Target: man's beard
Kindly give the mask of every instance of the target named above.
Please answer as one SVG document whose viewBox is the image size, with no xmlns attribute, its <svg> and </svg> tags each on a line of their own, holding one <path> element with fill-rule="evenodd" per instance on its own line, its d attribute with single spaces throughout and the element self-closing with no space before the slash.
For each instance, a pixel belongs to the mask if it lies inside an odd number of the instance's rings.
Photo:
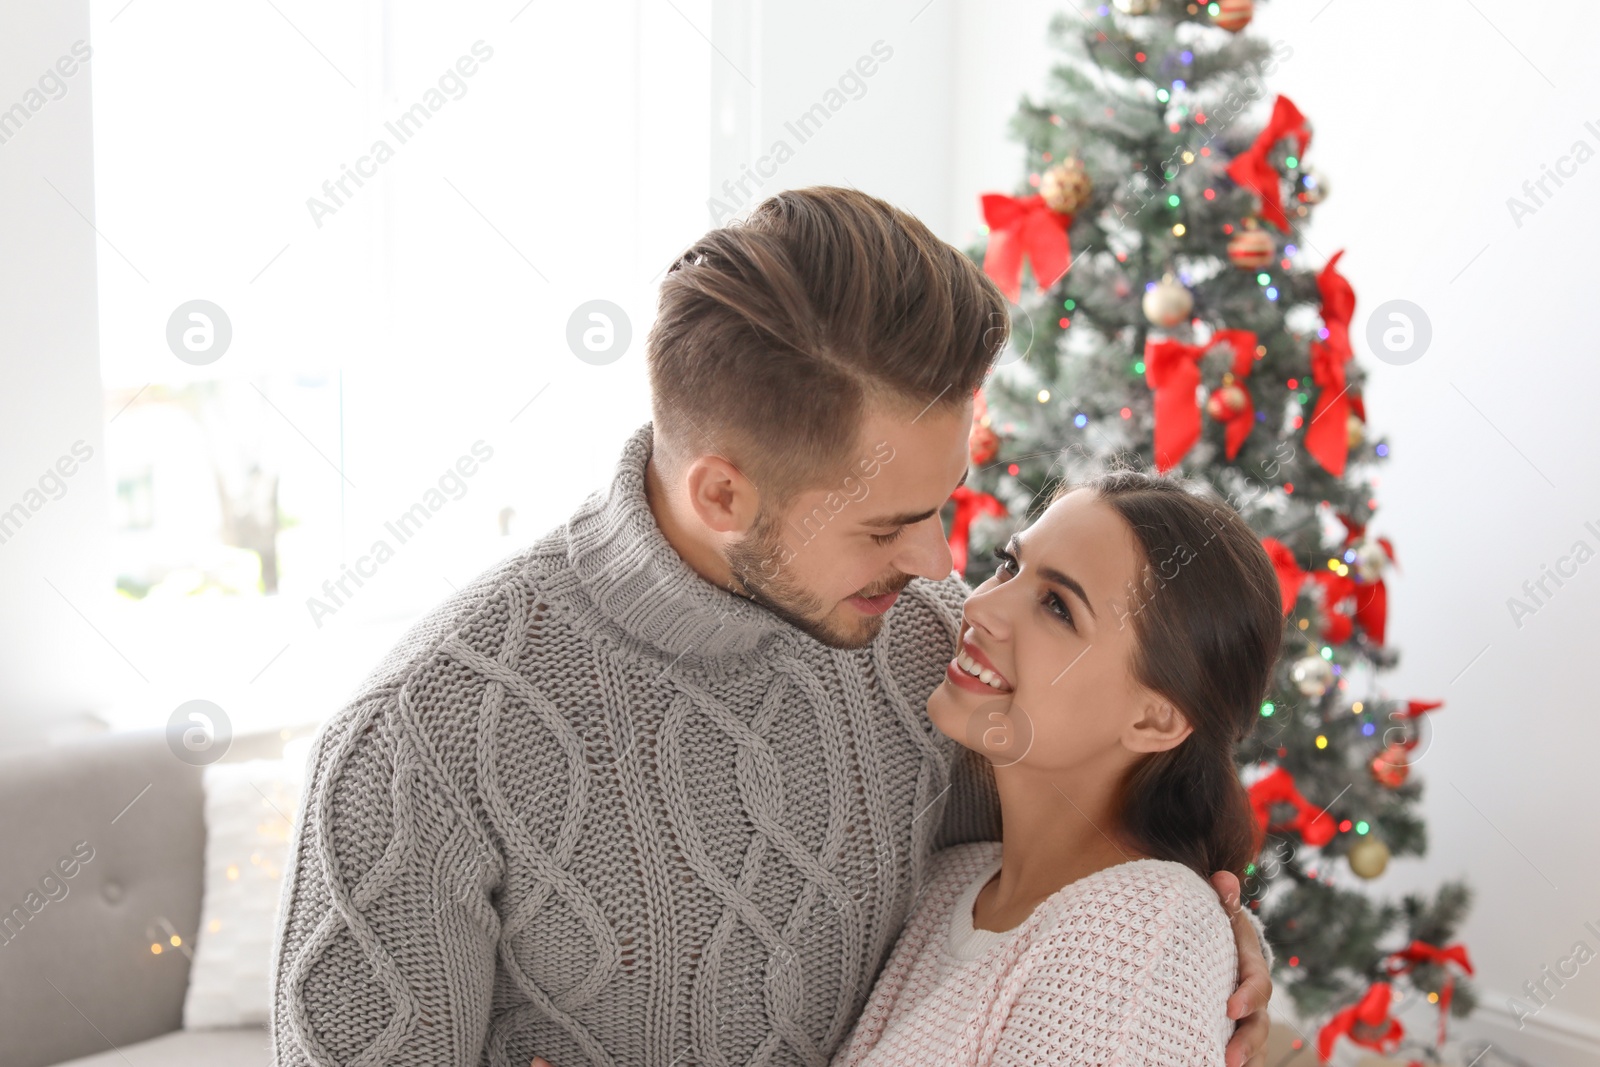
<svg viewBox="0 0 1600 1067">
<path fill-rule="evenodd" d="M 850 650 L 866 647 L 875 638 L 882 625 L 882 617 L 870 618 L 860 630 L 848 631 L 831 622 L 827 612 L 830 606 L 802 586 L 779 565 L 775 575 L 768 577 L 767 573 L 779 556 L 782 542 L 778 521 L 760 515 L 750 534 L 727 550 L 726 559 L 734 576 L 735 590 L 789 624 L 829 647 Z M 879 595 L 904 588 L 915 576 L 903 574 L 898 582 L 861 595 Z"/>
</svg>

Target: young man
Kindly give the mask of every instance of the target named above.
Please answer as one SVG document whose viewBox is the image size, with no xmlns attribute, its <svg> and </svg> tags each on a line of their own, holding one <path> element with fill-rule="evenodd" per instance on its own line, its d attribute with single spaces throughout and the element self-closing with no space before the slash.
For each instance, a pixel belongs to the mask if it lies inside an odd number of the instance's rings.
<svg viewBox="0 0 1600 1067">
<path fill-rule="evenodd" d="M 966 474 L 972 396 L 1006 337 L 1004 298 L 968 260 L 907 214 L 852 189 L 814 188 L 776 194 L 742 225 L 710 231 L 666 275 L 648 345 L 654 419 L 628 442 L 609 489 L 592 497 L 565 525 L 485 573 L 414 627 L 319 735 L 298 826 L 275 964 L 273 1042 L 277 1065 L 526 1065 L 537 1055 L 556 1065 L 825 1064 L 852 1026 L 910 908 L 933 849 L 1000 833 L 989 766 L 932 728 L 922 706 L 952 656 L 966 586 L 954 575 L 937 511 Z M 1261 1062 L 1270 982 L 1252 925 L 1238 917 L 1242 985 L 1230 1063 Z"/>
</svg>

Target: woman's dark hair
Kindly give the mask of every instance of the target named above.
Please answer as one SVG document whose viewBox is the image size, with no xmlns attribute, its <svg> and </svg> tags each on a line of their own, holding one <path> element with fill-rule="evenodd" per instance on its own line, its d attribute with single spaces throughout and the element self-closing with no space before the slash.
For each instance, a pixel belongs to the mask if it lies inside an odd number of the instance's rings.
<svg viewBox="0 0 1600 1067">
<path fill-rule="evenodd" d="M 1120 468 L 1056 490 L 1053 500 L 1076 488 L 1090 489 L 1126 521 L 1142 554 L 1141 581 L 1129 594 L 1122 620 L 1133 627 L 1136 643 L 1131 666 L 1136 681 L 1174 702 L 1194 729 L 1174 748 L 1147 756 L 1132 768 L 1122 784 L 1119 807 L 1124 832 L 1150 856 L 1184 863 L 1205 878 L 1217 870 L 1241 874 L 1257 850 L 1255 819 L 1233 761 L 1234 746 L 1252 730 L 1272 678 L 1284 631 L 1277 575 L 1258 537 L 1228 503 L 1177 478 Z"/>
</svg>

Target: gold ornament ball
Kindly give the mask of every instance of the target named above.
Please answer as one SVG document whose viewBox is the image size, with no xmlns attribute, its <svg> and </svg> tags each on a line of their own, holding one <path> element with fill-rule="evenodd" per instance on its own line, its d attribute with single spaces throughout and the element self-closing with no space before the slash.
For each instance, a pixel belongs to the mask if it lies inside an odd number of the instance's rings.
<svg viewBox="0 0 1600 1067">
<path fill-rule="evenodd" d="M 1332 683 L 1334 675 L 1331 664 L 1318 655 L 1310 655 L 1297 660 L 1291 667 L 1291 681 L 1302 694 L 1316 698 L 1322 697 Z"/>
<path fill-rule="evenodd" d="M 1072 214 L 1088 203 L 1092 192 L 1092 182 L 1078 159 L 1069 159 L 1047 169 L 1041 177 L 1040 194 L 1045 202 L 1052 210 L 1062 214 Z"/>
<path fill-rule="evenodd" d="M 1271 235 L 1258 227 L 1248 227 L 1236 233 L 1227 246 L 1227 253 L 1231 262 L 1240 269 L 1254 270 L 1269 264 L 1275 256 L 1275 244 Z"/>
<path fill-rule="evenodd" d="M 1350 866 L 1353 872 L 1364 879 L 1370 880 L 1378 877 L 1384 872 L 1391 855 L 1388 846 L 1374 836 L 1369 834 L 1352 846 L 1347 857 Z"/>
<path fill-rule="evenodd" d="M 1354 567 L 1359 578 L 1366 583 L 1381 578 L 1390 561 L 1387 554 L 1378 542 L 1370 540 L 1364 540 L 1355 547 L 1356 556 Z"/>
<path fill-rule="evenodd" d="M 1193 295 L 1169 273 L 1144 294 L 1142 301 L 1142 309 L 1149 322 L 1164 328 L 1170 328 L 1184 321 L 1193 309 Z"/>
<path fill-rule="evenodd" d="M 1244 29 L 1253 18 L 1253 0 L 1220 0 L 1218 13 L 1213 20 L 1214 24 L 1230 32 L 1237 33 Z"/>
<path fill-rule="evenodd" d="M 1355 449 L 1361 446 L 1365 440 L 1364 422 L 1357 416 L 1352 413 L 1348 418 L 1347 423 L 1348 445 L 1350 449 Z"/>
</svg>

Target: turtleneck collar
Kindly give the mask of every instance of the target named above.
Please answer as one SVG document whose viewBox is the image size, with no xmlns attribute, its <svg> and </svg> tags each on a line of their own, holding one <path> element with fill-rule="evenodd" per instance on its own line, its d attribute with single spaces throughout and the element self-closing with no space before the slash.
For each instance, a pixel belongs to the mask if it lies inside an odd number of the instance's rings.
<svg viewBox="0 0 1600 1067">
<path fill-rule="evenodd" d="M 567 559 L 588 600 L 615 625 L 634 638 L 675 657 L 713 659 L 751 654 L 766 640 L 785 634 L 805 640 L 811 639 L 765 609 L 706 580 L 685 563 L 664 537 L 649 507 L 645 487 L 646 468 L 652 449 L 652 426 L 648 422 L 628 438 L 609 489 L 592 495 L 566 525 Z"/>
</svg>

